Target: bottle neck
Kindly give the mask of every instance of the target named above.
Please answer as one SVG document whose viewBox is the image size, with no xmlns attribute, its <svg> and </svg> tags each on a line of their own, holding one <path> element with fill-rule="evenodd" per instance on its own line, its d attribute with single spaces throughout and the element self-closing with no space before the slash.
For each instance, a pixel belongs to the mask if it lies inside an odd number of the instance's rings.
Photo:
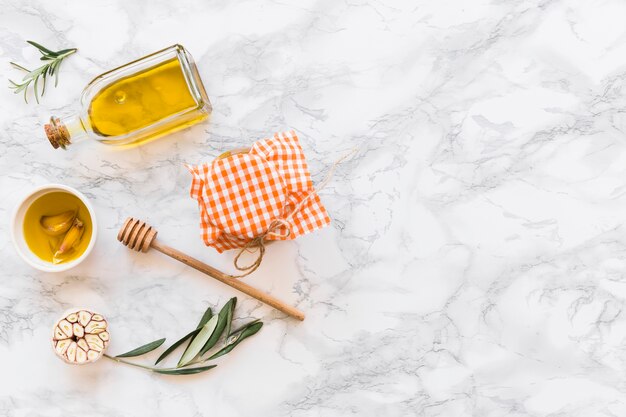
<svg viewBox="0 0 626 417">
<path fill-rule="evenodd" d="M 87 133 L 81 120 L 77 115 L 73 115 L 73 116 L 66 118 L 62 121 L 59 118 L 52 116 L 49 124 L 44 125 L 44 129 L 51 144 L 55 149 L 60 148 L 65 149 L 69 145 L 81 141 L 87 137 Z"/>
</svg>

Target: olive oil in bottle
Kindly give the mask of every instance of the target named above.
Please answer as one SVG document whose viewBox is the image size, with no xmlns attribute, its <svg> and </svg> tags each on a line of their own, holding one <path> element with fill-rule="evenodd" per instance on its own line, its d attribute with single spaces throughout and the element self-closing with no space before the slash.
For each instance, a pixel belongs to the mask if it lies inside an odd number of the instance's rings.
<svg viewBox="0 0 626 417">
<path fill-rule="evenodd" d="M 210 114 L 211 106 L 196 67 L 191 57 L 181 45 L 175 45 L 98 76 L 86 87 L 81 98 L 82 110 L 79 114 L 63 121 L 53 116 L 45 128 L 49 140 L 55 148 L 65 148 L 70 144 L 84 138 L 92 138 L 106 144 L 122 145 L 139 143 L 165 135 L 203 120 Z"/>
</svg>

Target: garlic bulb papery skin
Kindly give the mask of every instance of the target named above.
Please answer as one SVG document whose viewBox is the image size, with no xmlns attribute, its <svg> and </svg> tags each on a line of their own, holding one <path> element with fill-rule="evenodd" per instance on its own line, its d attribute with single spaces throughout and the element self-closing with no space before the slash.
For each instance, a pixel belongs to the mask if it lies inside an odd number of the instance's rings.
<svg viewBox="0 0 626 417">
<path fill-rule="evenodd" d="M 66 363 L 79 365 L 94 362 L 102 356 L 108 345 L 109 341 L 108 323 L 104 316 L 87 309 L 72 309 L 67 311 L 55 324 L 53 330 L 52 344 L 57 356 L 64 360 Z"/>
</svg>

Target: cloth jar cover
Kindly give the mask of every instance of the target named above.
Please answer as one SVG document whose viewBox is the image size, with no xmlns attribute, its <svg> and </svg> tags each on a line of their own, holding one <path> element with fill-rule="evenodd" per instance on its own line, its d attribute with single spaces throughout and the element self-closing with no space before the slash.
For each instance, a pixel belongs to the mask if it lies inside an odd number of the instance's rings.
<svg viewBox="0 0 626 417">
<path fill-rule="evenodd" d="M 242 247 L 274 226 L 266 236 L 265 240 L 289 240 L 330 224 L 330 219 L 314 188 L 303 152 L 295 131 L 274 134 L 273 138 L 264 139 L 254 143 L 248 153 L 239 153 L 196 166 L 186 165 L 193 176 L 190 193 L 191 197 L 198 201 L 200 212 L 202 237 L 206 245 L 214 247 L 218 252 Z M 275 220 L 284 220 L 278 224 Z"/>
</svg>

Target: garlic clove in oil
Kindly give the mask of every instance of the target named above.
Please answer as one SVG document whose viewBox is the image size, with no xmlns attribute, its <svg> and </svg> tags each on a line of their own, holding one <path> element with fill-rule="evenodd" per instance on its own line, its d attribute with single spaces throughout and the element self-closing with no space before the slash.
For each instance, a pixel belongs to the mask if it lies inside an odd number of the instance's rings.
<svg viewBox="0 0 626 417">
<path fill-rule="evenodd" d="M 53 258 L 53 263 L 57 264 L 58 263 L 62 262 L 64 257 L 68 254 L 79 244 L 81 239 L 84 232 L 84 225 L 81 219 L 75 218 L 72 225 L 63 238 L 58 248 L 55 252 Z"/>
<path fill-rule="evenodd" d="M 73 224 L 77 214 L 77 210 L 71 210 L 55 215 L 41 216 L 40 223 L 44 231 L 48 234 L 52 236 L 58 236 L 66 232 L 71 228 Z"/>
<path fill-rule="evenodd" d="M 83 309 L 71 311 L 62 318 L 55 324 L 53 333 L 52 342 L 55 352 L 58 356 L 66 362 L 72 364 L 82 364 L 96 361 L 102 356 L 109 342 L 108 323 L 103 316 Z"/>
</svg>

